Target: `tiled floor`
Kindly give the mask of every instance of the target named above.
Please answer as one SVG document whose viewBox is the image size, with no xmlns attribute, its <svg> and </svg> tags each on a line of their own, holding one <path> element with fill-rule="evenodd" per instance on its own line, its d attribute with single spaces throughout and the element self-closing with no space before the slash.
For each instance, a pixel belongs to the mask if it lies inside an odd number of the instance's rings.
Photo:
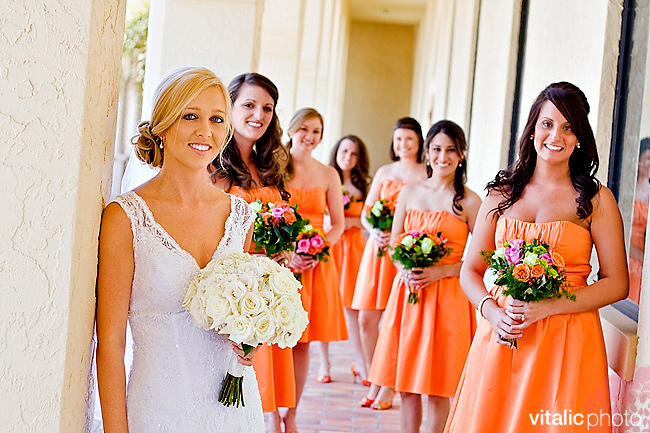
<svg viewBox="0 0 650 433">
<path fill-rule="evenodd" d="M 316 381 L 318 366 L 318 348 L 316 344 L 312 344 L 310 370 L 308 380 L 299 407 L 297 422 L 300 433 L 321 433 L 344 432 L 365 433 L 388 432 L 399 433 L 399 397 L 395 396 L 393 409 L 379 411 L 360 407 L 358 403 L 365 395 L 368 388 L 364 387 L 361 383 L 354 384 L 350 370 L 352 359 L 349 341 L 331 343 L 330 348 L 330 353 L 332 368 L 331 373 L 333 381 L 328 384 L 322 384 Z"/>
</svg>

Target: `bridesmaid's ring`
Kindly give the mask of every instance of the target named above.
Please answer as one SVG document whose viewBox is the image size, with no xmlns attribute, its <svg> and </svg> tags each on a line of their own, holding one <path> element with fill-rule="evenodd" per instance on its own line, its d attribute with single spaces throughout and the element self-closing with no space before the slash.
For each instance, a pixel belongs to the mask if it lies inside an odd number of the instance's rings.
<svg viewBox="0 0 650 433">
<path fill-rule="evenodd" d="M 521 317 L 521 321 L 524 322 L 525 322 L 525 316 L 522 312 Z"/>
</svg>

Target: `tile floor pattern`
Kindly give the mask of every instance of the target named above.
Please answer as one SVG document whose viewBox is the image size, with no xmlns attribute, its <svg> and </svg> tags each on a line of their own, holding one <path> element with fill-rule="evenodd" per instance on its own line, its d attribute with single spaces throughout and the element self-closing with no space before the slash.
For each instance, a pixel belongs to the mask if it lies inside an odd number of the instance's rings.
<svg viewBox="0 0 650 433">
<path fill-rule="evenodd" d="M 359 401 L 366 395 L 367 388 L 360 383 L 353 384 L 350 366 L 353 360 L 349 341 L 330 343 L 330 349 L 332 382 L 328 384 L 322 384 L 316 381 L 318 369 L 318 348 L 316 343 L 311 345 L 311 352 L 310 371 L 300 405 L 297 421 L 298 428 L 300 433 L 326 433 L 343 432 L 366 433 L 399 433 L 399 396 L 395 396 L 393 408 L 384 411 L 380 411 L 359 407 Z"/>
</svg>

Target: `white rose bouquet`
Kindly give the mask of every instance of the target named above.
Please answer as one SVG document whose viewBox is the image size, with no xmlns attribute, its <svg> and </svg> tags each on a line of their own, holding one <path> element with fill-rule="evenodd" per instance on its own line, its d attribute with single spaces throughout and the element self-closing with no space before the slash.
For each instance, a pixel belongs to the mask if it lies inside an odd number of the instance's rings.
<svg viewBox="0 0 650 433">
<path fill-rule="evenodd" d="M 185 297 L 183 305 L 190 313 L 196 326 L 209 330 L 213 329 L 222 334 L 228 334 L 230 340 L 241 345 L 247 355 L 259 343 L 277 344 L 282 348 L 295 346 L 307 326 L 308 320 L 307 314 L 303 307 L 299 291 L 301 285 L 294 277 L 290 270 L 263 256 L 255 256 L 245 253 L 234 253 L 211 260 L 191 283 Z M 234 357 L 221 388 L 219 399 L 225 406 L 244 404 L 242 383 L 244 368 Z"/>
</svg>

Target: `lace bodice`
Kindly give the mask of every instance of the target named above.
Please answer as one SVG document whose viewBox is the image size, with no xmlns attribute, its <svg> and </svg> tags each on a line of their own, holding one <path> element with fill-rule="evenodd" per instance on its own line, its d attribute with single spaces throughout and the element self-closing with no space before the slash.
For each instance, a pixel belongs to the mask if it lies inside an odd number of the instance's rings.
<svg viewBox="0 0 650 433">
<path fill-rule="evenodd" d="M 225 407 L 217 400 L 221 384 L 231 359 L 235 356 L 227 339 L 213 331 L 206 331 L 194 325 L 190 315 L 181 305 L 190 282 L 200 270 L 196 260 L 176 242 L 155 219 L 143 199 L 133 191 L 119 196 L 115 200 L 124 210 L 131 222 L 135 266 L 129 313 L 129 320 L 134 342 L 134 354 L 127 392 L 127 407 L 130 431 L 146 433 L 151 432 L 263 432 L 264 428 L 260 398 L 253 368 L 246 368 L 244 379 L 244 408 Z M 226 221 L 224 234 L 212 258 L 230 253 L 243 251 L 246 235 L 256 215 L 244 200 L 231 195 L 231 211 Z"/>
</svg>

